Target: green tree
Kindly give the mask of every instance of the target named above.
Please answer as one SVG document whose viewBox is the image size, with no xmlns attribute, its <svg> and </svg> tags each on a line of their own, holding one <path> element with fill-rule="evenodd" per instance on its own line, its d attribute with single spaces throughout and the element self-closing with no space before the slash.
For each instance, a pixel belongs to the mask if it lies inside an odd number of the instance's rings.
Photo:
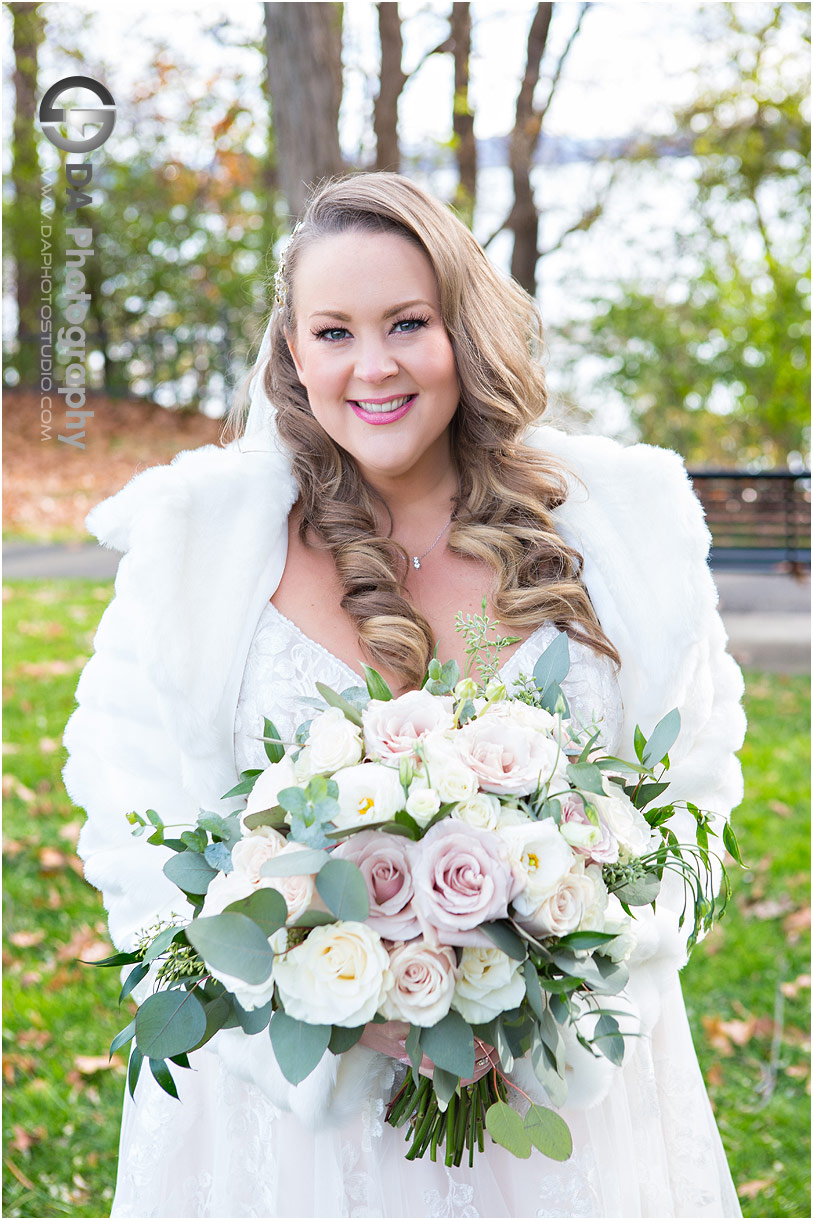
<svg viewBox="0 0 813 1220">
<path fill-rule="evenodd" d="M 676 116 L 676 138 L 688 143 L 697 163 L 693 232 L 676 238 L 675 255 L 695 270 L 681 283 L 624 281 L 615 297 L 598 300 L 588 328 L 572 327 L 570 337 L 606 362 L 604 381 L 624 396 L 642 440 L 676 448 L 691 462 L 709 465 L 751 463 L 767 467 L 785 465 L 791 452 L 805 451 L 809 438 L 809 124 L 806 56 L 800 55 L 801 32 L 809 43 L 808 5 L 718 5 L 711 19 L 725 23 L 719 34 L 731 48 L 730 80 L 702 87 L 695 101 Z"/>
</svg>

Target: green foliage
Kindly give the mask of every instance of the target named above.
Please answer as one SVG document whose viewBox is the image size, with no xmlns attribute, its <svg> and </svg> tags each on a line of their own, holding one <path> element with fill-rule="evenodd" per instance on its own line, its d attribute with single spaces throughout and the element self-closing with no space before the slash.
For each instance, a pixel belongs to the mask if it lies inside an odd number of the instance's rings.
<svg viewBox="0 0 813 1220">
<path fill-rule="evenodd" d="M 82 816 L 63 792 L 58 772 L 65 757 L 58 740 L 71 709 L 76 678 L 113 585 L 76 581 L 9 584 L 5 606 L 5 927 L 7 960 L 4 993 L 6 1216 L 96 1216 L 110 1208 L 125 1070 L 121 1049 L 108 1067 L 108 1049 L 116 1033 L 132 1019 L 132 1000 L 117 1006 L 120 983 L 117 970 L 93 970 L 75 960 L 110 955 L 100 895 L 82 881 L 72 847 Z M 681 978 L 693 1035 L 736 1184 L 746 1216 L 810 1215 L 808 1131 L 809 947 L 809 719 L 808 679 L 752 674 L 747 679 L 748 738 L 743 753 L 747 800 L 734 816 L 747 871 L 732 867 L 733 899 L 725 918 L 697 949 Z M 478 1108 L 471 1109 L 476 1146 Z"/>
<path fill-rule="evenodd" d="M 574 326 L 570 334 L 583 357 L 585 350 L 603 359 L 603 382 L 625 398 L 642 441 L 675 448 L 691 463 L 728 466 L 753 462 L 762 467 L 785 466 L 791 453 L 806 453 L 809 443 L 809 252 L 810 230 L 808 66 L 803 34 L 809 43 L 809 7 L 789 4 L 727 5 L 705 6 L 699 17 L 712 25 L 708 35 L 730 48 L 728 68 L 708 81 L 698 79 L 696 99 L 675 116 L 675 140 L 690 147 L 695 158 L 694 202 L 663 263 L 671 270 L 668 279 L 619 278 L 617 291 L 594 301 L 594 316 L 588 327 Z M 640 156 L 650 158 L 653 149 L 642 146 Z M 677 282 L 671 269 L 681 268 Z"/>
</svg>

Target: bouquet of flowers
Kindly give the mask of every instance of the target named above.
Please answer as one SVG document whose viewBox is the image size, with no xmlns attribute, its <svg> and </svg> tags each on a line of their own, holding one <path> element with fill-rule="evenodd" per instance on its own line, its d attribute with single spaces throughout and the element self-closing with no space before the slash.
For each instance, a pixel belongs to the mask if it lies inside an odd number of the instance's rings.
<svg viewBox="0 0 813 1220">
<path fill-rule="evenodd" d="M 131 1093 L 145 1059 L 159 1085 L 178 1097 L 169 1065 L 189 1067 L 188 1056 L 226 1026 L 270 1038 L 280 1070 L 295 1085 L 311 1073 L 327 1051 L 342 1055 L 361 1040 L 403 1061 L 407 1075 L 389 1105 L 387 1121 L 407 1128 L 409 1159 L 444 1148 L 447 1165 L 484 1147 L 484 1131 L 520 1158 L 537 1150 L 561 1160 L 571 1153 L 570 1131 L 556 1110 L 567 1098 L 568 1044 L 620 1065 L 626 1038 L 613 1000 L 627 983 L 635 908 L 655 903 L 666 869 L 683 880 L 690 946 L 726 904 L 728 878 L 716 897 L 708 842 L 712 816 L 686 803 L 697 824 L 696 843 L 680 844 L 669 825 L 676 806 L 662 803 L 670 751 L 680 729 L 677 710 L 664 717 L 647 737 L 635 730 L 635 762 L 607 756 L 598 748 L 599 730 L 572 717 L 561 687 L 570 666 L 566 635 L 560 634 L 510 693 L 498 678 L 497 657 L 511 639 L 488 636 L 494 626 L 484 615 L 458 617 L 470 663 L 462 679 L 456 662 L 431 661 L 422 687 L 395 698 L 379 673 L 365 666 L 366 686 L 336 692 L 321 684 L 313 715 L 285 742 L 268 718 L 261 734 L 269 766 L 246 772 L 225 798 L 247 796 L 246 808 L 226 816 L 202 811 L 196 827 L 173 839 L 155 810 L 128 815 L 137 833 L 173 852 L 163 870 L 189 901 L 191 915 L 145 931 L 135 951 L 115 955 L 99 965 L 132 965 L 119 1002 L 143 981 L 152 988 L 110 1052 L 136 1039 L 128 1062 Z M 535 1104 L 508 1074 L 526 1056 L 551 1105 Z M 733 858 L 740 859 L 735 838 L 726 824 L 722 838 Z M 477 660 L 481 682 L 469 676 Z"/>
</svg>

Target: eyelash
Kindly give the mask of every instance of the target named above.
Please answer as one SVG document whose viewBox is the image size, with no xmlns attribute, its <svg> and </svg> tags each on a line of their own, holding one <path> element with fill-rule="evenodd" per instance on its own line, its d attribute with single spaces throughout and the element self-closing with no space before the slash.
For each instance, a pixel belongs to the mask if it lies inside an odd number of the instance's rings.
<svg viewBox="0 0 813 1220">
<path fill-rule="evenodd" d="M 413 329 L 397 333 L 406 334 L 415 333 L 430 323 L 430 319 L 428 316 L 418 315 L 410 315 L 399 319 L 394 323 L 394 327 L 407 323 L 418 323 Z M 328 339 L 327 336 L 331 334 L 346 331 L 346 327 L 338 327 L 326 326 L 312 331 L 313 336 L 317 339 L 333 343 L 340 342 L 342 339 Z"/>
</svg>

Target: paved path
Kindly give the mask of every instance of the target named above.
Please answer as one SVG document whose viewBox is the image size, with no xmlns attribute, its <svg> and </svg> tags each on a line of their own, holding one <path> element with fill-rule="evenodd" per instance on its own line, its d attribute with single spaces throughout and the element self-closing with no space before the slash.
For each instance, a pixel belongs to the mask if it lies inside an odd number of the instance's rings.
<svg viewBox="0 0 813 1220">
<path fill-rule="evenodd" d="M 802 673 L 810 671 L 811 630 L 810 625 L 810 581 L 780 574 L 721 571 L 715 574 L 720 596 L 720 605 L 733 653 L 742 665 L 781 672 Z M 114 577 L 120 555 L 94 544 L 62 544 L 8 543 L 3 550 L 3 574 L 5 579 L 85 578 L 106 580 Z"/>
</svg>

